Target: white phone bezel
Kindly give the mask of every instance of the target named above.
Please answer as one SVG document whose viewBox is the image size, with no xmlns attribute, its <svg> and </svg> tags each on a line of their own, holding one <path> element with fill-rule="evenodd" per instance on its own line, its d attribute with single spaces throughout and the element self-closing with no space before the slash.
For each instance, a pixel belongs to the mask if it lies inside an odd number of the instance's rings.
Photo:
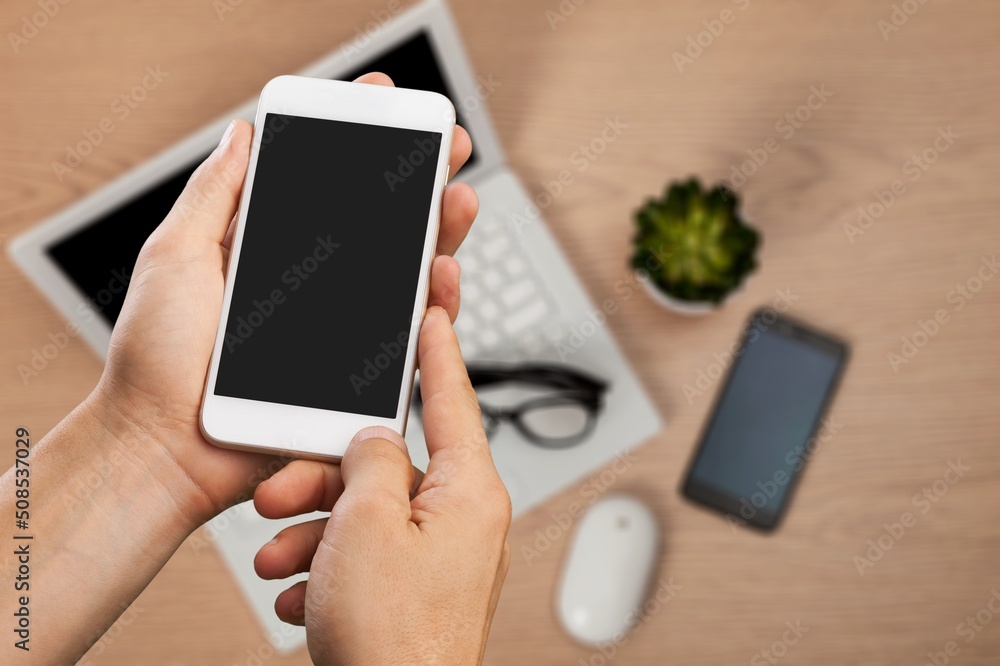
<svg viewBox="0 0 1000 666">
<path fill-rule="evenodd" d="M 438 132 L 443 135 L 435 171 L 435 180 L 404 364 L 403 375 L 395 418 L 387 418 L 214 395 L 214 389 L 222 351 L 232 295 L 263 131 L 255 131 L 252 139 L 250 161 L 241 198 L 229 262 L 222 312 L 206 383 L 200 418 L 201 429 L 207 438 L 222 447 L 261 452 L 276 452 L 298 457 L 339 460 L 354 435 L 365 426 L 382 425 L 404 434 L 416 362 L 417 336 L 427 304 L 430 267 L 436 248 L 443 190 L 448 174 L 448 164 L 455 121 L 455 109 L 447 98 L 436 93 L 297 76 L 280 76 L 268 82 L 261 93 L 254 126 L 262 129 L 267 114 L 272 113 Z"/>
</svg>

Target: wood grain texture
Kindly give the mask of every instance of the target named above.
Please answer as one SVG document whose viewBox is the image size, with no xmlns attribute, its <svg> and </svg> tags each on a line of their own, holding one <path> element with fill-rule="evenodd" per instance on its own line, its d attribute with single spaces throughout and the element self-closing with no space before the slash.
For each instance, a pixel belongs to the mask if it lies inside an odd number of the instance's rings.
<svg viewBox="0 0 1000 666">
<path fill-rule="evenodd" d="M 1000 409 L 1000 279 L 990 280 L 959 310 L 947 295 L 1000 250 L 998 168 L 1000 85 L 1000 11 L 986 0 L 927 2 L 884 40 L 876 22 L 891 19 L 891 2 L 794 3 L 780 0 L 586 2 L 551 29 L 546 10 L 558 11 L 558 1 L 455 2 L 455 13 L 477 71 L 502 83 L 488 101 L 509 159 L 534 195 L 566 168 L 575 176 L 544 214 L 594 300 L 617 299 L 622 308 L 608 322 L 668 423 L 659 437 L 636 450 L 638 461 L 612 485 L 647 499 L 662 519 L 665 541 L 659 576 L 682 587 L 607 663 L 625 664 L 749 664 L 796 620 L 809 629 L 779 664 L 921 664 L 954 639 L 961 649 L 953 664 L 995 664 L 1000 656 L 1000 620 L 986 625 L 968 644 L 956 626 L 985 606 L 1000 581 Z M 266 2 L 245 0 L 220 20 L 211 0 L 105 1 L 67 3 L 26 45 L 1 47 L 0 238 L 7 238 L 123 173 L 227 109 L 253 96 L 269 77 L 297 69 L 351 36 L 383 4 L 366 0 Z M 832 413 L 840 429 L 813 457 L 784 525 L 775 536 L 760 536 L 682 501 L 676 489 L 718 385 L 689 401 L 683 391 L 731 345 L 749 311 L 772 300 L 780 288 L 798 296 L 791 313 L 850 339 L 854 355 Z M 695 173 L 708 181 L 723 179 L 771 136 L 780 146 L 742 187 L 745 211 L 765 235 L 760 269 L 742 294 L 717 315 L 689 320 L 663 311 L 642 294 L 623 295 L 632 211 L 671 180 Z M 216 554 L 184 546 L 136 603 L 143 612 L 92 664 L 243 665 L 265 641 Z M 25 387 L 16 372 L 63 322 L 6 258 L 0 264 L 0 299 L 5 343 L 0 350 L 0 422 L 6 433 L 25 423 L 40 437 L 92 389 L 102 367 L 78 339 Z M 530 563 L 521 553 L 585 492 L 582 481 L 515 523 L 510 537 L 514 558 L 487 652 L 487 664 L 601 664 L 603 658 L 573 643 L 557 626 L 552 600 L 569 533 L 564 531 Z M 159 66 L 170 75 L 62 182 L 50 165 L 108 113 L 113 100 L 139 82 L 147 65 Z M 906 511 L 917 512 L 917 523 L 862 577 L 851 561 Z M 941 308 L 950 318 L 910 362 L 893 371 L 886 357 Z M 843 229 L 898 178 L 907 190 L 852 244 Z M 673 57 L 726 8 L 736 18 L 680 72 Z M 971 469 L 923 514 L 911 500 L 959 459 Z M 628 126 L 583 172 L 573 161 L 574 150 L 596 138 L 609 117 Z M 959 136 L 915 182 L 904 168 L 905 161 L 933 146 L 940 127 Z M 787 139 L 775 124 L 806 102 L 814 85 L 833 94 Z M 0 4 L 0 26 L 15 32 L 38 7 L 33 1 Z M 305 652 L 266 663 L 308 664 Z"/>
</svg>

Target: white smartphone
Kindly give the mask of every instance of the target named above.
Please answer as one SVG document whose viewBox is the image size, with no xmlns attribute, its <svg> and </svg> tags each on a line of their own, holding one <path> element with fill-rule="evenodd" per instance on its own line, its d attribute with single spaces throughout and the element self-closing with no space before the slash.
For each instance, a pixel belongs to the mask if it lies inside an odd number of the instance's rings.
<svg viewBox="0 0 1000 666">
<path fill-rule="evenodd" d="M 201 409 L 201 429 L 206 437 L 221 447 L 284 453 L 295 457 L 340 459 L 353 435 L 366 426 L 384 425 L 404 434 L 416 362 L 417 336 L 427 303 L 430 267 L 435 251 L 456 111 L 447 97 L 429 92 L 283 75 L 269 82 L 262 91 L 230 256 L 222 312 Z"/>
</svg>

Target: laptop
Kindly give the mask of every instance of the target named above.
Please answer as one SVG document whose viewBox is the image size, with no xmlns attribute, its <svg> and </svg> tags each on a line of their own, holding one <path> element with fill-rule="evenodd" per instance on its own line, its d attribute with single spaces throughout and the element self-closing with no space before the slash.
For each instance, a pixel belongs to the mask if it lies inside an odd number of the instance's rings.
<svg viewBox="0 0 1000 666">
<path fill-rule="evenodd" d="M 432 90 L 450 97 L 456 108 L 458 120 L 469 132 L 475 146 L 471 157 L 455 178 L 476 188 L 482 205 L 476 223 L 456 257 L 462 266 L 462 311 L 455 325 L 467 362 L 543 362 L 569 365 L 605 382 L 609 387 L 594 427 L 583 441 L 567 448 L 545 448 L 527 441 L 515 427 L 501 427 L 490 439 L 496 467 L 510 492 L 515 518 L 566 487 L 577 485 L 582 504 L 596 499 L 598 489 L 583 486 L 587 476 L 617 460 L 662 429 L 659 416 L 585 291 L 522 184 L 506 162 L 485 106 L 493 88 L 517 84 L 475 76 L 445 0 L 427 0 L 394 17 L 366 39 L 355 40 L 298 73 L 307 76 L 350 80 L 370 70 L 388 73 L 397 86 Z M 113 327 L 124 301 L 124 290 L 114 289 L 123 275 L 129 275 L 144 241 L 164 217 L 196 166 L 212 151 L 232 117 L 253 119 L 257 100 L 251 101 L 11 242 L 11 256 L 62 314 L 79 326 L 82 338 L 104 359 Z M 252 554 L 283 525 L 303 520 L 265 521 L 248 505 L 239 505 L 216 520 L 199 538 L 209 538 L 219 549 L 254 608 L 276 650 L 286 652 L 304 644 L 304 634 L 279 622 L 273 612 L 273 598 L 292 581 L 259 581 L 252 569 Z M 418 413 L 412 413 L 406 437 L 415 466 L 426 468 L 427 455 Z"/>
</svg>

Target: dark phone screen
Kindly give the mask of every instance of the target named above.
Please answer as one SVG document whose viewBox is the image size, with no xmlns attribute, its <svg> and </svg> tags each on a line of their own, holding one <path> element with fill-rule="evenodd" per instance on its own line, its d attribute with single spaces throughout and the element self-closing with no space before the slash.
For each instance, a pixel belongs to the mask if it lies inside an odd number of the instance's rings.
<svg viewBox="0 0 1000 666">
<path fill-rule="evenodd" d="M 48 254 L 70 280 L 89 301 L 89 308 L 98 313 L 111 327 L 115 324 L 125 300 L 125 290 L 119 288 L 119 275 L 130 276 L 143 243 L 165 217 L 195 169 L 205 159 L 206 155 L 177 170 L 128 201 L 48 248 Z M 428 34 L 422 30 L 388 50 L 370 56 L 358 57 L 356 69 L 345 76 L 344 80 L 351 80 L 369 71 L 381 71 L 392 77 L 396 86 L 433 91 L 449 97 L 458 111 L 458 123 L 463 125 L 462 110 L 463 106 L 446 83 L 437 52 Z M 473 166 L 478 159 L 474 151 L 463 169 Z"/>
<path fill-rule="evenodd" d="M 845 350 L 838 344 L 808 336 L 791 335 L 781 323 L 765 327 L 760 319 L 752 323 L 693 463 L 687 483 L 702 488 L 702 499 L 711 498 L 710 503 L 752 522 L 771 522 L 780 513 L 796 475 L 808 457 L 809 441 L 838 377 Z"/>
<path fill-rule="evenodd" d="M 396 414 L 442 135 L 432 132 L 268 113 L 264 122 L 273 132 L 261 143 L 240 252 L 215 390 L 216 395 L 391 418 Z M 401 156 L 406 156 L 407 170 L 400 166 Z"/>
</svg>

